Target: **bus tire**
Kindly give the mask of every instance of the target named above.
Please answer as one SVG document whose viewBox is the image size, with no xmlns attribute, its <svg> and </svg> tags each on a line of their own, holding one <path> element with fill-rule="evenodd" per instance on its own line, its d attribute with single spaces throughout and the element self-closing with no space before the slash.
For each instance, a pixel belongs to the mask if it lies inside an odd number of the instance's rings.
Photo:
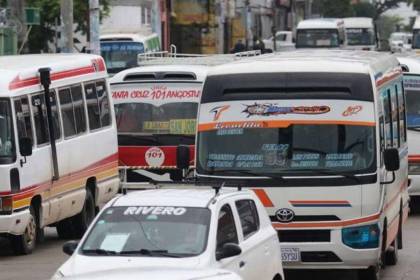
<svg viewBox="0 0 420 280">
<path fill-rule="evenodd" d="M 58 235 L 60 239 L 72 239 L 74 236 L 73 232 L 74 232 L 72 223 L 70 218 L 68 218 L 58 222 L 56 226 L 56 230 Z"/>
<path fill-rule="evenodd" d="M 94 198 L 92 192 L 88 189 L 86 189 L 86 195 L 84 205 L 82 211 L 78 214 L 72 218 L 72 221 L 74 238 L 81 238 L 93 220 L 95 216 L 95 203 Z"/>
<path fill-rule="evenodd" d="M 31 205 L 29 209 L 30 215 L 29 221 L 24 233 L 21 235 L 11 236 L 11 241 L 14 252 L 18 255 L 24 255 L 31 254 L 34 249 L 36 245 L 37 236 L 38 228 L 36 216 L 34 207 Z"/>
<path fill-rule="evenodd" d="M 380 266 L 378 265 L 374 266 L 372 266 L 366 269 L 359 270 L 358 273 L 358 279 L 361 280 L 380 280 Z"/>
<path fill-rule="evenodd" d="M 385 263 L 387 266 L 390 265 L 396 265 L 398 261 L 398 237 L 396 237 L 394 241 L 391 243 L 391 247 L 386 250 L 385 257 Z"/>
<path fill-rule="evenodd" d="M 400 250 L 403 249 L 403 218 L 404 220 L 402 204 L 401 202 L 400 208 L 400 212 L 399 227 L 397 238 L 398 238 L 398 244 L 397 248 Z"/>
</svg>

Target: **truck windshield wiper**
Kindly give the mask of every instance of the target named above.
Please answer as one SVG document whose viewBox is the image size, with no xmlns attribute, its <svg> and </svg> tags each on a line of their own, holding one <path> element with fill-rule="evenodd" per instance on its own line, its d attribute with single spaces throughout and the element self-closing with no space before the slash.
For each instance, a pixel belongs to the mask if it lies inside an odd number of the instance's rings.
<svg viewBox="0 0 420 280">
<path fill-rule="evenodd" d="M 83 255 L 84 254 L 97 255 L 108 255 L 106 256 L 113 255 L 117 255 L 117 252 L 115 251 L 106 250 L 98 248 L 96 249 L 86 249 L 82 250 Z"/>
<path fill-rule="evenodd" d="M 178 258 L 182 257 L 178 254 L 170 253 L 169 254 L 167 250 L 155 250 L 142 249 L 138 250 L 122 251 L 118 254 L 123 255 L 139 255 L 156 256 L 163 257 Z"/>
<path fill-rule="evenodd" d="M 341 176 L 346 178 L 355 180 L 358 184 L 361 184 L 360 178 L 352 174 L 347 173 L 343 172 L 339 172 L 327 169 L 315 169 L 301 168 L 297 168 L 295 169 L 287 169 L 287 171 L 299 172 L 300 171 L 304 172 L 308 172 L 312 174 L 316 174 L 334 176 Z"/>
</svg>

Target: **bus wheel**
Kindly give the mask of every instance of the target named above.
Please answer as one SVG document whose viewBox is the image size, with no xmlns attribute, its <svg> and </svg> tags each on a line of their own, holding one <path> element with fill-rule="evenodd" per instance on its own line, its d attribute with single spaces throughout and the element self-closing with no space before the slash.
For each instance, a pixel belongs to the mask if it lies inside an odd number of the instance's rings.
<svg viewBox="0 0 420 280">
<path fill-rule="evenodd" d="M 368 269 L 359 270 L 358 277 L 359 280 L 379 280 L 380 278 L 380 268 L 379 263 L 378 265 L 369 267 Z"/>
<path fill-rule="evenodd" d="M 82 211 L 77 215 L 72 218 L 72 223 L 74 231 L 73 230 L 74 236 L 72 237 L 77 238 L 81 238 L 93 220 L 95 216 L 95 204 L 93 195 L 89 189 L 87 189 L 86 192 L 85 202 Z"/>
<path fill-rule="evenodd" d="M 28 224 L 23 235 L 13 236 L 11 238 L 12 245 L 14 250 L 16 254 L 20 255 L 24 255 L 32 253 L 33 249 L 34 249 L 36 244 L 38 227 L 37 224 L 35 212 L 33 206 L 31 205 L 29 209 L 30 211 L 30 216 Z"/>
<path fill-rule="evenodd" d="M 402 242 L 402 219 L 403 219 L 402 215 L 402 211 L 400 208 L 399 220 L 399 224 L 398 233 L 395 239 L 392 243 L 390 248 L 387 249 L 385 257 L 385 261 L 386 265 L 396 265 L 398 261 L 398 251 L 401 247 L 402 249 L 402 244 L 399 242 Z"/>
<path fill-rule="evenodd" d="M 59 238 L 64 239 L 71 239 L 74 237 L 73 232 L 74 232 L 72 222 L 71 224 L 71 219 L 68 218 L 58 222 L 56 226 L 56 230 L 59 237 Z"/>
</svg>

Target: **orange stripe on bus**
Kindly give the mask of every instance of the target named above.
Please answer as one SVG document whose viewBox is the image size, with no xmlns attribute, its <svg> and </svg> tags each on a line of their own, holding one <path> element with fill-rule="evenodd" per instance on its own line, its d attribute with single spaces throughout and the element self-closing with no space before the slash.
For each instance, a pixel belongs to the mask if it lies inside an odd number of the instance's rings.
<svg viewBox="0 0 420 280">
<path fill-rule="evenodd" d="M 291 125 L 296 124 L 303 124 L 326 125 L 330 124 L 343 125 L 371 126 L 375 126 L 375 122 L 363 121 L 351 121 L 329 120 L 290 120 L 284 121 L 281 120 L 277 121 L 241 121 L 221 122 L 217 123 L 217 122 L 198 124 L 198 131 L 200 132 L 226 128 L 285 128 Z"/>
<path fill-rule="evenodd" d="M 264 207 L 273 207 L 274 205 L 270 198 L 268 196 L 264 189 L 253 189 L 253 190 L 262 203 Z"/>
</svg>

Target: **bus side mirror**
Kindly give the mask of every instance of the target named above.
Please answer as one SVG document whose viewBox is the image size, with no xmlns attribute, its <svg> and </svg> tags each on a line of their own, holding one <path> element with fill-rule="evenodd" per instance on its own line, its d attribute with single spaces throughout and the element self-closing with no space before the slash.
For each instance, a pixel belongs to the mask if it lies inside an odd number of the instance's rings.
<svg viewBox="0 0 420 280">
<path fill-rule="evenodd" d="M 189 168 L 190 158 L 190 150 L 189 146 L 185 145 L 179 145 L 177 148 L 177 153 L 176 157 L 177 168 L 181 170 L 185 170 Z"/>
<path fill-rule="evenodd" d="M 76 249 L 78 245 L 78 242 L 76 241 L 69 241 L 65 243 L 64 244 L 62 248 L 62 249 L 64 253 L 70 256 L 73 254 Z"/>
<path fill-rule="evenodd" d="M 400 160 L 399 153 L 398 149 L 394 148 L 388 148 L 390 149 L 385 149 L 384 154 L 384 161 L 385 167 L 387 171 L 397 171 L 400 167 Z"/>
<path fill-rule="evenodd" d="M 28 137 L 23 137 L 19 139 L 19 144 L 20 154 L 25 157 L 27 156 L 31 156 L 32 154 L 32 139 Z"/>
</svg>

